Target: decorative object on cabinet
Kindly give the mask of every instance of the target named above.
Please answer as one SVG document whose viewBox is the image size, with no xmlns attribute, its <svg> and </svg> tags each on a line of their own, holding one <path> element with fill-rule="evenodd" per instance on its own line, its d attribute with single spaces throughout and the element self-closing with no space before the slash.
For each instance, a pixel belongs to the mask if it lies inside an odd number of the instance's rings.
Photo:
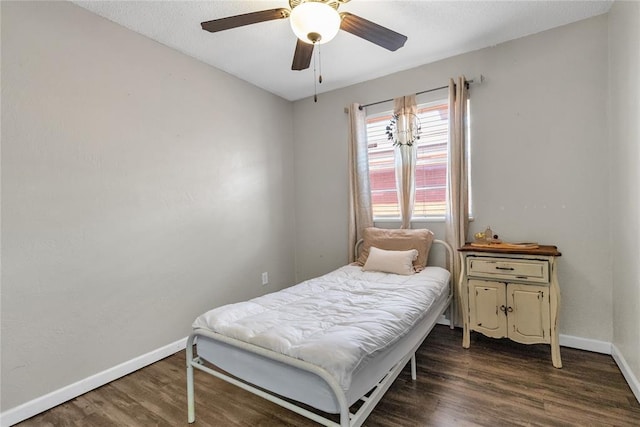
<svg viewBox="0 0 640 427">
<path fill-rule="evenodd" d="M 474 235 L 475 240 L 474 244 L 482 244 L 484 245 L 489 244 L 493 244 L 502 243 L 498 235 L 493 232 L 489 225 L 487 226 L 484 232 L 479 232 Z"/>
<path fill-rule="evenodd" d="M 557 277 L 557 257 L 562 256 L 555 246 L 532 244 L 492 244 L 482 245 L 468 243 L 459 249 L 462 268 L 459 285 L 459 291 L 463 322 L 463 348 L 470 348 L 470 332 L 475 331 L 494 338 L 507 338 L 523 344 L 545 343 L 550 344 L 553 367 L 562 368 L 558 334 L 558 325 L 560 301 L 560 292 Z"/>
</svg>

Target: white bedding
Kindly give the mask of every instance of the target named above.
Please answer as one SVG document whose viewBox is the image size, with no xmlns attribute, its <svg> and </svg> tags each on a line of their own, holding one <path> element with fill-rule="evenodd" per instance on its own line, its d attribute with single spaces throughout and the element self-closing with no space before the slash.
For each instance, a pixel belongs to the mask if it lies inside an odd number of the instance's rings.
<svg viewBox="0 0 640 427">
<path fill-rule="evenodd" d="M 280 291 L 250 300 L 213 309 L 198 317 L 193 324 L 193 328 L 203 328 L 293 357 L 312 363 L 323 368 L 333 375 L 345 391 L 349 389 L 353 372 L 370 357 L 392 345 L 426 314 L 427 310 L 447 286 L 450 272 L 438 267 L 428 267 L 416 275 L 406 276 L 375 272 L 363 272 L 360 266 L 345 266 L 328 274 Z"/>
</svg>

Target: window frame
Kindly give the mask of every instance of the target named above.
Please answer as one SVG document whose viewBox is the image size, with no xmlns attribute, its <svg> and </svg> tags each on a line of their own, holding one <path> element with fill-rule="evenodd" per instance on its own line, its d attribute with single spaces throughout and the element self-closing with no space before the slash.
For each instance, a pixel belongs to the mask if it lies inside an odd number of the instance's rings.
<svg viewBox="0 0 640 427">
<path fill-rule="evenodd" d="M 466 149 L 468 173 L 469 203 L 469 220 L 473 221 L 471 175 L 471 169 L 470 154 L 471 150 L 470 143 L 470 104 L 468 100 L 467 109 L 468 113 L 466 127 Z M 448 99 L 441 94 L 437 95 L 431 94 L 430 98 L 417 102 L 417 110 L 435 106 L 436 105 L 448 105 Z M 379 105 L 367 112 L 367 121 L 371 118 L 390 116 L 394 113 L 387 102 L 386 105 Z M 416 216 L 412 213 L 411 223 L 440 222 L 444 222 L 446 213 Z M 402 222 L 400 217 L 379 217 L 373 216 L 374 223 L 385 223 L 394 224 Z M 448 170 L 448 135 L 447 133 L 446 152 L 446 156 L 445 165 Z M 446 177 L 445 179 L 445 193 L 446 191 Z M 445 176 L 449 172 L 445 171 Z M 366 136 L 369 137 L 368 131 Z M 447 121 L 447 129 L 449 128 Z"/>
</svg>

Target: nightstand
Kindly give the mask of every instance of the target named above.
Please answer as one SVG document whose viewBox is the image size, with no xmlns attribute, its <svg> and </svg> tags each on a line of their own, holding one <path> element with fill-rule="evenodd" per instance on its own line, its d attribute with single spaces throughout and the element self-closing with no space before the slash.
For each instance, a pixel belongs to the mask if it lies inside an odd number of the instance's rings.
<svg viewBox="0 0 640 427">
<path fill-rule="evenodd" d="M 560 302 L 560 292 L 557 277 L 557 257 L 562 256 L 555 246 L 539 246 L 535 248 L 519 248 L 479 247 L 468 244 L 459 249 L 462 268 L 459 285 L 459 291 L 463 321 L 463 348 L 470 348 L 470 332 L 475 331 L 494 338 L 507 338 L 523 344 L 545 343 L 550 344 L 553 367 L 562 368 L 558 334 L 558 322 Z"/>
</svg>

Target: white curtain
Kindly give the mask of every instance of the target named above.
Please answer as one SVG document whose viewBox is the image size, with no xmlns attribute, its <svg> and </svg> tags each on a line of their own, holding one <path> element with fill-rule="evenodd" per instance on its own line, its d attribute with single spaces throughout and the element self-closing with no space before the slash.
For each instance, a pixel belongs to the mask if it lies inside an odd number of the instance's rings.
<svg viewBox="0 0 640 427">
<path fill-rule="evenodd" d="M 417 155 L 417 148 L 413 137 L 416 131 L 417 108 L 415 94 L 394 99 L 394 115 L 397 117 L 396 122 L 396 138 L 397 143 L 394 150 L 395 161 L 396 184 L 401 220 L 401 229 L 407 229 L 411 228 L 411 220 L 415 199 L 415 171 Z"/>
<path fill-rule="evenodd" d="M 466 132 L 468 91 L 465 77 L 461 76 L 455 81 L 450 78 L 449 89 L 449 143 L 448 150 L 449 156 L 447 174 L 447 205 L 445 221 L 445 239 L 452 247 L 454 251 L 463 246 L 467 238 L 469 213 L 468 171 L 466 147 L 467 136 Z M 457 253 L 454 257 L 454 265 L 450 267 L 453 274 L 451 283 L 456 290 L 460 279 L 461 262 Z M 460 324 L 460 310 L 456 310 L 451 320 L 455 324 Z M 454 299 L 459 303 L 458 293 L 454 291 Z M 459 308 L 455 303 L 452 307 Z"/>
<path fill-rule="evenodd" d="M 362 238 L 362 233 L 365 228 L 373 226 L 371 196 L 369 178 L 368 157 L 366 127 L 366 111 L 357 104 L 353 103 L 349 108 L 350 129 L 349 134 L 349 177 L 350 181 L 349 196 L 349 240 L 348 244 L 349 262 L 355 261 L 354 249 L 356 242 Z"/>
</svg>

